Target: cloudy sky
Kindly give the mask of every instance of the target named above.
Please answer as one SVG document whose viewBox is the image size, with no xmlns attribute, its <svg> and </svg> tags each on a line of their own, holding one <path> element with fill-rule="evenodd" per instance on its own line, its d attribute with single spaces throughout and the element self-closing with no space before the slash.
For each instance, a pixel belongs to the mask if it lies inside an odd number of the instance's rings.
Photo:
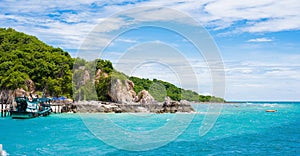
<svg viewBox="0 0 300 156">
<path fill-rule="evenodd" d="M 73 0 L 68 2 L 59 0 L 1 0 L 0 5 L 0 27 L 11 27 L 15 29 L 37 37 L 43 41 L 55 47 L 60 47 L 69 52 L 74 57 L 78 56 L 78 52 L 88 37 L 95 32 L 101 33 L 92 45 L 97 44 L 96 49 L 107 44 L 114 33 L 126 27 L 152 22 L 156 25 L 167 23 L 180 26 L 185 25 L 182 30 L 191 32 L 195 31 L 191 25 L 195 26 L 187 17 L 191 17 L 212 35 L 209 37 L 217 46 L 224 65 L 224 69 L 226 77 L 226 85 L 225 100 L 259 100 L 272 101 L 276 100 L 293 101 L 300 100 L 300 45 L 300 3 L 296 0 L 262 0 L 258 1 L 250 0 L 237 1 L 233 0 L 174 0 L 170 1 L 148 0 L 113 0 L 109 1 L 85 0 Z M 192 66 L 198 82 L 197 89 L 190 84 L 189 88 L 204 94 L 212 94 L 212 81 L 211 70 L 206 61 L 205 56 L 199 54 L 188 39 L 173 31 L 159 27 L 144 27 L 130 30 L 118 35 L 105 49 L 100 57 L 111 60 L 121 70 L 120 60 L 124 54 L 137 51 L 140 47 L 147 47 L 146 43 L 150 43 L 155 46 L 144 49 L 143 53 L 152 54 L 159 56 L 161 50 L 173 48 L 173 52 L 178 51 Z M 137 67 L 127 74 L 152 78 L 156 77 L 180 85 L 177 78 L 183 70 L 178 73 L 166 63 L 157 63 L 150 61 Z M 136 9 L 140 7 L 153 7 L 158 9 Z M 168 10 L 174 8 L 175 12 Z M 183 65 L 177 62 L 177 66 Z M 123 11 L 124 15 L 118 14 Z"/>
</svg>

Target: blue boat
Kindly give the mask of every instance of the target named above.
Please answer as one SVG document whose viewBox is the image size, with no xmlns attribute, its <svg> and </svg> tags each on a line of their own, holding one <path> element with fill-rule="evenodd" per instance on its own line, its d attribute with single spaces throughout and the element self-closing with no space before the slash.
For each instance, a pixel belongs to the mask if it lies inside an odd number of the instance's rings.
<svg viewBox="0 0 300 156">
<path fill-rule="evenodd" d="M 15 111 L 11 111 L 11 114 L 12 118 L 19 119 L 23 119 L 32 118 L 40 116 L 48 116 L 51 112 L 51 99 L 47 98 L 32 98 L 32 100 L 27 98 L 28 97 L 16 97 L 15 101 L 16 99 L 17 106 Z"/>
</svg>

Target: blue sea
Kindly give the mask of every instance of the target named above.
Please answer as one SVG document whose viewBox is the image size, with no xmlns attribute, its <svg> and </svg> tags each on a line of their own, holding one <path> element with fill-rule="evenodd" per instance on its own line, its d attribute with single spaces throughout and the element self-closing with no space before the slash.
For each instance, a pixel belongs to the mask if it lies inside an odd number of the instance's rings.
<svg viewBox="0 0 300 156">
<path fill-rule="evenodd" d="M 135 114 L 128 113 L 116 114 L 52 114 L 47 117 L 41 117 L 23 120 L 7 118 L 0 118 L 0 143 L 5 151 L 10 155 L 27 155 L 31 156 L 40 155 L 300 155 L 300 103 L 294 102 L 254 102 L 250 103 L 240 103 L 217 105 L 201 104 L 193 106 L 197 109 L 198 113 L 190 114 Z M 277 110 L 277 112 L 266 112 L 266 110 Z"/>
</svg>

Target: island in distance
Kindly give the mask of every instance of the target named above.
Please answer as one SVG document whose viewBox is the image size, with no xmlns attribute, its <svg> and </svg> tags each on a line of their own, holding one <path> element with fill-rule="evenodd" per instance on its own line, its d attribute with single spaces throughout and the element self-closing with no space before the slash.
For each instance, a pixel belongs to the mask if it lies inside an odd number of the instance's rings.
<svg viewBox="0 0 300 156">
<path fill-rule="evenodd" d="M 152 80 L 128 76 L 114 69 L 112 63 L 107 60 L 97 59 L 93 61 L 87 61 L 81 58 L 72 58 L 69 53 L 59 48 L 55 48 L 44 43 L 35 37 L 21 32 L 18 32 L 11 28 L 0 28 L 0 34 L 1 38 L 0 47 L 0 92 L 1 99 L 5 99 L 5 103 L 12 103 L 17 95 L 17 90 L 24 90 L 28 93 L 36 94 L 40 96 L 43 94 L 49 97 L 58 97 L 63 96 L 74 99 L 76 108 L 75 112 L 144 112 L 165 113 L 188 112 L 194 111 L 188 101 L 201 102 L 224 102 L 224 99 L 212 96 L 208 96 L 200 95 L 193 91 L 180 88 L 170 83 L 155 79 Z"/>
</svg>

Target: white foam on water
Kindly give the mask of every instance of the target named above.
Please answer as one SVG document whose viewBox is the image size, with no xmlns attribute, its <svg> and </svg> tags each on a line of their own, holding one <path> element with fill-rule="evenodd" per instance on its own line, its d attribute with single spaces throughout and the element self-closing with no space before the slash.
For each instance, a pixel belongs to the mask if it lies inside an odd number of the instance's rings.
<svg viewBox="0 0 300 156">
<path fill-rule="evenodd" d="M 8 153 L 5 151 L 4 151 L 2 147 L 3 147 L 1 143 L 0 146 L 0 156 L 8 156 Z"/>
</svg>

